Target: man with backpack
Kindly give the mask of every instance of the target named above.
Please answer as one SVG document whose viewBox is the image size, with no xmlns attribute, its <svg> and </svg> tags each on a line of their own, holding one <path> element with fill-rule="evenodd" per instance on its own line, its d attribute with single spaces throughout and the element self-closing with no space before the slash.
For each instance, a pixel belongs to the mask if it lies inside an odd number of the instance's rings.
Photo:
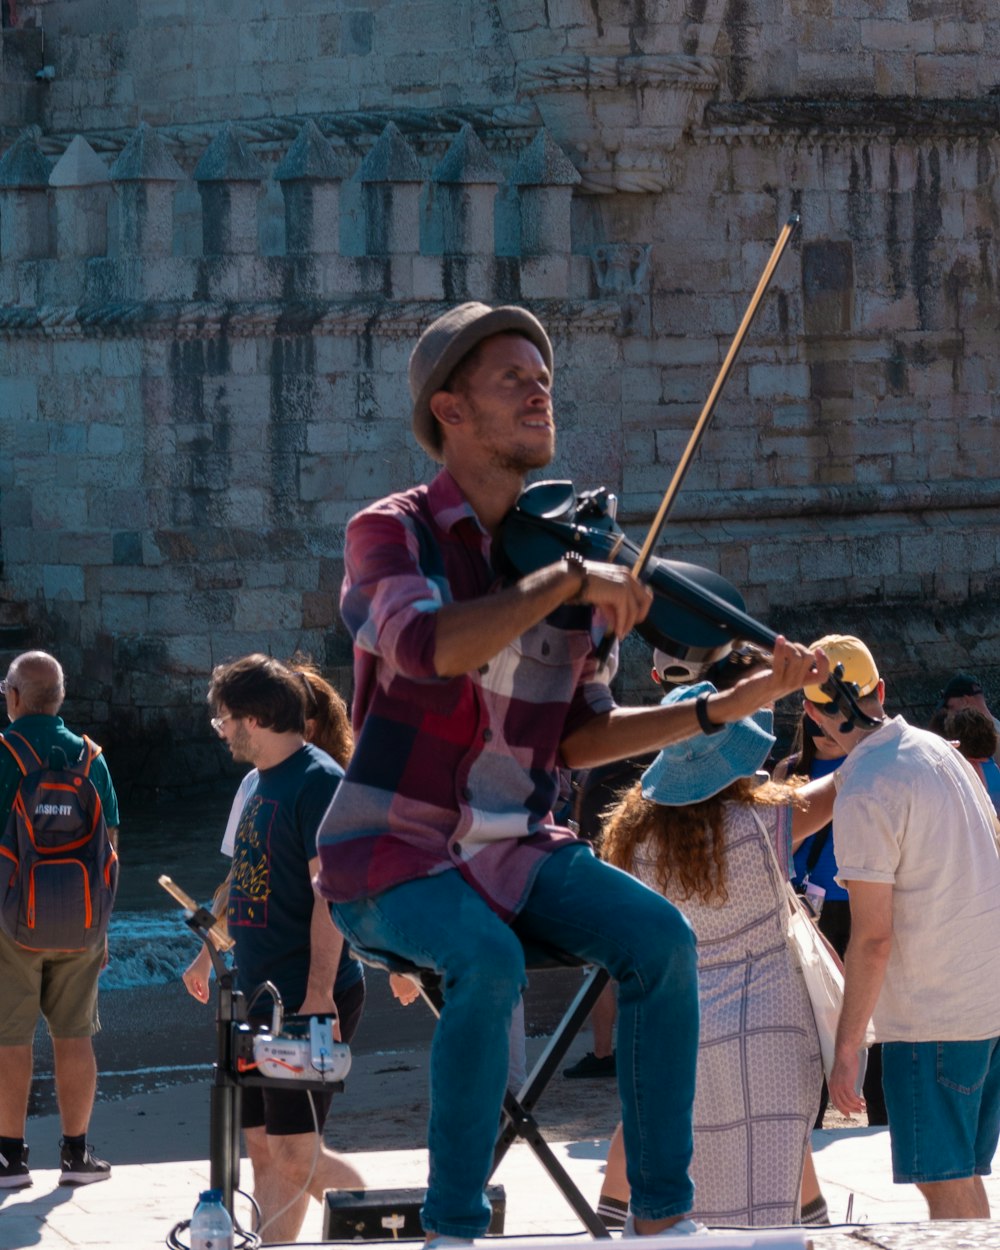
<svg viewBox="0 0 1000 1250">
<path fill-rule="evenodd" d="M 53 1043 L 56 1091 L 62 1126 L 60 1185 L 81 1185 L 110 1178 L 110 1164 L 95 1157 L 85 1139 L 95 1097 L 97 1072 L 92 1037 L 99 1027 L 97 1007 L 98 976 L 107 959 L 106 927 L 117 879 L 118 804 L 111 776 L 98 746 L 68 730 L 58 714 L 66 694 L 60 662 L 46 652 L 30 651 L 15 658 L 1 687 L 11 724 L 0 737 L 0 1066 L 0 1190 L 32 1185 L 24 1137 L 33 1063 L 33 1038 L 39 1014 L 44 1015 Z"/>
</svg>

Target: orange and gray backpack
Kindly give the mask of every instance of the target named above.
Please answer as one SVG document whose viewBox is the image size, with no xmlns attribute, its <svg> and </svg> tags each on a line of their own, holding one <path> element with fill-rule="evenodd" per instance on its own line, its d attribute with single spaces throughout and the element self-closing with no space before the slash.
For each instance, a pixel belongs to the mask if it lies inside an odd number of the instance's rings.
<svg viewBox="0 0 1000 1250">
<path fill-rule="evenodd" d="M 101 800 L 90 776 L 91 765 L 102 749 L 85 736 L 81 757 L 71 765 L 60 747 L 53 748 L 48 762 L 44 763 L 24 736 L 11 729 L 0 740 L 16 761 L 22 776 L 0 844 L 0 927 L 17 945 L 28 950 L 48 952 L 84 951 L 104 943 L 118 882 L 118 858 L 108 833 Z"/>
</svg>

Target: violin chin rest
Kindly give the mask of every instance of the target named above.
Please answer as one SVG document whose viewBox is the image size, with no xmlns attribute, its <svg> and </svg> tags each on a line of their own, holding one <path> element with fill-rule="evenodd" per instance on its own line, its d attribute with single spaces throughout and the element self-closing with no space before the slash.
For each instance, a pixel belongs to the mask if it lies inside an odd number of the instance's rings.
<svg viewBox="0 0 1000 1250">
<path fill-rule="evenodd" d="M 729 643 L 714 647 L 686 646 L 678 641 L 659 636 L 646 639 L 654 646 L 653 663 L 657 674 L 664 685 L 692 684 L 702 679 L 711 667 L 729 654 L 731 647 Z"/>
<path fill-rule="evenodd" d="M 526 514 L 536 517 L 556 520 L 566 517 L 576 511 L 577 497 L 572 481 L 554 480 L 547 480 L 531 484 L 518 497 L 517 507 Z"/>
</svg>

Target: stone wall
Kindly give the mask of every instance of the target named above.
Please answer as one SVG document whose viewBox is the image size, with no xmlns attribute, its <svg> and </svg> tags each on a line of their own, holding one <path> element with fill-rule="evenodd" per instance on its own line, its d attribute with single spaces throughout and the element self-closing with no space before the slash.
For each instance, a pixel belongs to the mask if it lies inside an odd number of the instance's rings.
<svg viewBox="0 0 1000 1250">
<path fill-rule="evenodd" d="M 617 492 L 626 529 L 640 538 L 667 484 L 782 224 L 793 211 L 803 219 L 730 378 L 665 532 L 661 550 L 720 570 L 741 589 L 754 615 L 804 636 L 841 628 L 865 631 L 896 682 L 900 703 L 922 717 L 950 669 L 971 666 L 991 685 L 1000 673 L 996 604 L 1000 498 L 996 461 L 997 121 L 985 3 L 960 3 L 649 3 L 599 0 L 352 4 L 336 0 L 208 5 L 179 0 L 22 0 L 1 39 L 0 112 L 0 629 L 51 645 L 65 660 L 77 698 L 72 711 L 123 747 L 204 736 L 204 682 L 213 662 L 249 650 L 309 650 L 346 683 L 350 652 L 335 610 L 344 522 L 359 505 L 434 471 L 409 437 L 404 367 L 415 335 L 443 307 L 462 298 L 527 302 L 547 322 L 556 343 L 559 455 L 552 474 Z M 626 698 L 644 695 L 645 652 L 630 643 L 622 682 Z M 194 779 L 206 753 L 196 750 L 181 765 Z"/>
<path fill-rule="evenodd" d="M 584 112 L 600 112 L 599 93 L 622 80 L 606 58 L 716 60 L 728 98 L 837 96 L 976 99 L 996 87 L 1000 35 L 988 0 L 626 0 L 263 0 L 15 0 L 18 31 L 44 30 L 44 60 L 56 73 L 46 86 L 45 128 L 65 135 L 131 126 L 140 118 L 155 126 L 184 125 L 232 116 L 247 119 L 375 109 L 521 106 L 534 99 L 554 129 L 561 83 L 572 73 L 583 77 L 591 98 L 573 111 L 575 127 Z"/>
</svg>

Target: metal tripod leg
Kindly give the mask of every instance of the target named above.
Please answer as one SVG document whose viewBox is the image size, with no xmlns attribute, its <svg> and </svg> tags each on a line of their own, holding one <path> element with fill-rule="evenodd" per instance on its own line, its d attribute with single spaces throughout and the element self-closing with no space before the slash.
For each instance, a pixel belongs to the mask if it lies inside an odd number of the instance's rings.
<svg viewBox="0 0 1000 1250">
<path fill-rule="evenodd" d="M 210 1103 L 210 1140 L 209 1147 L 211 1187 L 222 1191 L 224 1207 L 234 1216 L 234 1195 L 239 1190 L 240 1168 L 241 1091 L 235 1072 L 233 1027 L 238 1012 L 237 997 L 233 988 L 233 975 L 213 950 L 213 957 L 218 985 L 217 1016 L 217 1049 Z"/>
</svg>

